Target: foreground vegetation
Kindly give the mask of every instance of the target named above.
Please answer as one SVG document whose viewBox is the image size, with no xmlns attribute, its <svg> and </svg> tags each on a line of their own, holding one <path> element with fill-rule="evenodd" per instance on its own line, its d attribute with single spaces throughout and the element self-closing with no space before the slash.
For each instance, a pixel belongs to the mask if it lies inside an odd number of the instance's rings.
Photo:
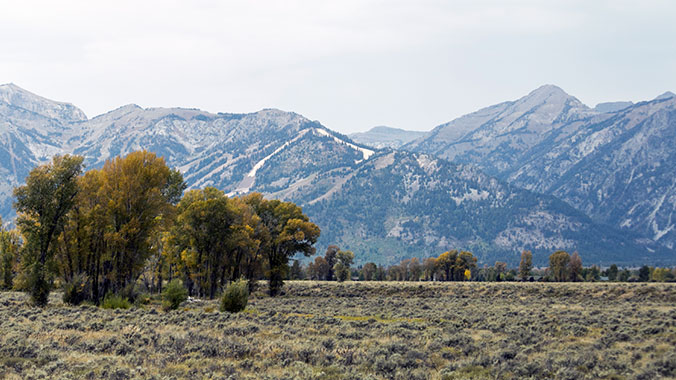
<svg viewBox="0 0 676 380">
<path fill-rule="evenodd" d="M 148 298 L 127 309 L 108 310 L 88 305 L 70 306 L 62 303 L 60 293 L 51 294 L 46 308 L 31 307 L 24 292 L 0 292 L 0 379 L 37 379 L 42 378 L 83 379 L 210 379 L 516 379 L 647 379 L 676 377 L 676 285 L 670 284 L 586 283 L 370 282 L 334 282 L 290 281 L 280 297 L 268 297 L 264 288 L 251 295 L 244 313 L 219 312 L 219 301 L 185 301 L 177 310 L 164 312 L 161 299 Z"/>
<path fill-rule="evenodd" d="M 0 288 L 25 290 L 30 293 L 32 301 L 37 306 L 46 306 L 51 289 L 61 286 L 65 293 L 64 300 L 75 305 L 86 299 L 97 304 L 107 297 L 137 298 L 134 291 L 142 275 L 147 289 L 160 293 L 164 280 L 181 279 L 189 294 L 213 299 L 222 288 L 232 281 L 245 278 L 253 285 L 258 278 L 265 276 L 269 281 L 269 294 L 274 295 L 280 291 L 287 270 L 289 258 L 297 254 L 312 255 L 320 231 L 295 203 L 265 199 L 258 192 L 231 198 L 220 190 L 210 187 L 184 192 L 186 185 L 180 172 L 167 166 L 164 159 L 144 150 L 107 160 L 102 168 L 90 170 L 83 174 L 83 156 L 54 156 L 53 161 L 34 168 L 26 179 L 26 184 L 14 189 L 17 230 L 7 231 L 0 226 Z"/>
</svg>

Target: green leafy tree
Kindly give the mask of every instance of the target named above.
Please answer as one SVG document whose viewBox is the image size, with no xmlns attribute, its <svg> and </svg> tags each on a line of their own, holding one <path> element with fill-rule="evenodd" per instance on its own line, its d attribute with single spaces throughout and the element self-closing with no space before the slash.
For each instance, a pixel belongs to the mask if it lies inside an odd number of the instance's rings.
<svg viewBox="0 0 676 380">
<path fill-rule="evenodd" d="M 606 274 L 607 276 L 609 281 L 615 281 L 619 278 L 618 277 L 619 270 L 616 264 L 613 264 L 607 269 Z"/>
<path fill-rule="evenodd" d="M 173 240 L 181 251 L 181 256 L 190 274 L 191 280 L 196 284 L 198 296 L 206 296 L 214 298 L 218 289 L 225 285 L 224 281 L 229 279 L 229 274 L 233 273 L 235 266 L 239 267 L 239 263 L 231 257 L 233 242 L 233 237 L 239 217 L 239 210 L 223 192 L 212 187 L 208 187 L 203 190 L 192 190 L 186 193 L 178 205 L 176 222 L 173 233 Z"/>
<path fill-rule="evenodd" d="M 107 223 L 104 239 L 108 251 L 103 266 L 105 275 L 104 286 L 104 294 L 109 291 L 118 292 L 133 284 L 143 271 L 146 261 L 157 247 L 153 245 L 153 236 L 159 232 L 164 217 L 172 213 L 172 202 L 176 200 L 177 194 L 182 187 L 182 177 L 166 165 L 164 159 L 146 150 L 133 152 L 124 157 L 117 157 L 106 162 L 101 170 L 103 175 L 100 189 Z"/>
<path fill-rule="evenodd" d="M 618 276 L 618 280 L 621 282 L 626 282 L 630 279 L 631 275 L 631 271 L 630 270 L 625 268 L 623 271 L 619 272 Z"/>
<path fill-rule="evenodd" d="M 447 281 L 451 281 L 453 279 L 453 275 L 456 262 L 458 255 L 458 250 L 452 250 L 443 253 L 436 259 L 436 263 L 437 267 L 441 270 L 444 275 L 444 279 Z"/>
<path fill-rule="evenodd" d="M 589 267 L 584 275 L 584 277 L 585 281 L 590 282 L 594 282 L 599 280 L 601 275 L 601 271 L 599 267 L 595 265 Z"/>
<path fill-rule="evenodd" d="M 437 258 L 431 257 L 423 260 L 423 276 L 426 281 L 434 281 L 436 273 L 439 267 L 437 262 Z"/>
<path fill-rule="evenodd" d="M 649 281 L 650 277 L 650 268 L 646 265 L 645 265 L 641 267 L 638 272 L 638 280 L 641 282 L 645 282 Z"/>
<path fill-rule="evenodd" d="M 14 230 L 6 230 L 2 227 L 2 220 L 0 217 L 0 289 L 12 289 L 15 275 L 18 255 L 21 241 L 19 233 Z"/>
<path fill-rule="evenodd" d="M 340 250 L 339 246 L 333 245 L 329 245 L 324 256 L 328 266 L 328 271 L 325 279 L 328 281 L 334 281 L 334 269 L 333 269 L 337 262 L 337 254 Z"/>
<path fill-rule="evenodd" d="M 270 232 L 257 213 L 256 205 L 259 205 L 263 200 L 261 193 L 253 193 L 244 196 L 231 199 L 239 210 L 239 220 L 234 227 L 233 244 L 233 253 L 234 263 L 239 263 L 239 267 L 233 264 L 233 272 L 230 278 L 232 280 L 238 279 L 243 276 L 249 281 L 249 292 L 253 292 L 256 286 L 257 280 L 263 275 L 263 266 L 264 258 L 263 254 L 270 245 Z"/>
<path fill-rule="evenodd" d="M 410 261 L 409 266 L 408 264 L 409 277 L 410 275 L 409 280 L 414 281 L 419 281 L 422 275 L 422 266 L 419 260 L 419 259 L 414 257 Z"/>
<path fill-rule="evenodd" d="M 349 279 L 351 271 L 350 270 L 350 266 L 352 265 L 354 258 L 354 253 L 350 251 L 345 251 L 339 250 L 336 255 L 336 263 L 334 266 L 334 270 L 336 277 L 339 282 L 343 282 Z"/>
<path fill-rule="evenodd" d="M 404 259 L 399 263 L 398 268 L 399 269 L 401 273 L 400 278 L 401 281 L 409 281 L 410 279 L 410 267 L 411 259 Z"/>
<path fill-rule="evenodd" d="M 314 246 L 320 234 L 320 230 L 315 224 L 310 222 L 308 217 L 303 213 L 301 208 L 292 202 L 285 202 L 278 200 L 265 200 L 259 195 L 247 198 L 247 202 L 251 204 L 267 231 L 265 235 L 267 239 L 261 243 L 260 248 L 262 255 L 267 263 L 269 284 L 269 292 L 271 296 L 277 295 L 281 289 L 288 265 L 288 260 L 296 254 L 301 253 L 306 256 L 312 256 L 315 252 Z"/>
<path fill-rule="evenodd" d="M 392 265 L 387 268 L 387 279 L 391 281 L 403 281 L 405 278 L 405 271 L 402 267 L 401 265 Z"/>
<path fill-rule="evenodd" d="M 362 268 L 362 276 L 365 281 L 372 281 L 376 279 L 376 277 L 377 267 L 375 263 L 371 262 L 365 264 Z"/>
<path fill-rule="evenodd" d="M 532 252 L 527 250 L 524 250 L 521 255 L 521 258 L 519 266 L 519 276 L 522 281 L 524 281 L 530 276 L 530 272 L 533 266 L 532 259 L 533 259 Z"/>
<path fill-rule="evenodd" d="M 53 256 L 53 244 L 61 227 L 66 222 L 66 216 L 75 203 L 75 198 L 78 192 L 77 179 L 82 171 L 83 158 L 79 156 L 64 155 L 54 157 L 51 163 L 39 166 L 32 170 L 26 180 L 26 185 L 15 188 L 14 193 L 16 200 L 14 205 L 18 214 L 17 224 L 26 240 L 26 255 L 24 259 L 25 270 L 29 272 L 29 290 L 32 300 L 36 305 L 43 306 L 47 304 L 50 287 L 50 281 L 51 273 L 48 267 Z"/>
<path fill-rule="evenodd" d="M 127 297 L 133 298 L 132 288 L 141 274 L 150 272 L 160 289 L 162 268 L 167 263 L 162 254 L 163 242 L 163 233 L 173 222 L 175 203 L 185 187 L 180 172 L 168 168 L 162 159 L 147 151 L 132 152 L 124 158 L 118 157 L 107 161 L 102 169 L 88 171 L 77 179 L 78 192 L 73 206 L 67 216 L 65 223 L 61 224 L 55 247 L 55 265 L 64 284 L 76 283 L 75 279 L 84 276 L 88 279 L 89 299 L 99 304 L 102 294 L 125 291 Z"/>
<path fill-rule="evenodd" d="M 568 271 L 568 264 L 570 261 L 570 257 L 568 253 L 564 251 L 555 251 L 549 258 L 549 268 L 554 281 L 562 282 L 569 278 Z"/>
<path fill-rule="evenodd" d="M 302 266 L 300 264 L 300 260 L 293 260 L 293 264 L 291 266 L 289 275 L 289 279 L 292 280 L 300 280 L 304 279 L 304 275 Z"/>
<path fill-rule="evenodd" d="M 471 252 L 465 251 L 461 251 L 457 258 L 454 272 L 456 281 L 460 281 L 469 280 L 471 277 L 471 273 L 476 269 L 477 259 Z"/>
<path fill-rule="evenodd" d="M 668 268 L 663 268 L 655 267 L 651 274 L 651 280 L 657 282 L 664 282 L 669 281 L 673 279 L 673 276 L 671 272 Z"/>
<path fill-rule="evenodd" d="M 376 278 L 374 278 L 378 281 L 382 281 L 386 280 L 387 276 L 387 273 L 385 267 L 381 265 L 378 265 L 376 273 Z"/>
<path fill-rule="evenodd" d="M 78 273 L 70 279 L 70 281 L 66 282 L 63 287 L 63 293 L 62 298 L 63 302 L 72 305 L 78 305 L 87 299 L 89 291 L 89 278 L 83 273 Z"/>
<path fill-rule="evenodd" d="M 503 262 L 496 262 L 494 265 L 495 270 L 497 278 L 498 281 L 502 281 L 506 275 L 507 269 L 507 263 Z"/>
</svg>

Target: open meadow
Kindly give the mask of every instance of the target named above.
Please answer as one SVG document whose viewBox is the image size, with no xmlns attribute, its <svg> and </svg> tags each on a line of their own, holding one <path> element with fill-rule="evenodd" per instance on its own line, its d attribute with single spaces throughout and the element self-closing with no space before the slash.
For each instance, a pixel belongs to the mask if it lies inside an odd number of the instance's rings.
<svg viewBox="0 0 676 380">
<path fill-rule="evenodd" d="M 0 378 L 9 379 L 459 379 L 648 379 L 676 377 L 676 284 L 576 283 L 464 283 L 328 282 L 292 281 L 285 284 L 283 295 L 272 299 L 259 291 L 252 296 L 245 311 L 237 314 L 220 313 L 217 301 L 187 302 L 176 311 L 164 312 L 157 300 L 127 309 L 108 310 L 86 305 L 73 307 L 62 303 L 60 293 L 53 293 L 46 308 L 30 307 L 25 293 L 0 292 Z"/>
</svg>

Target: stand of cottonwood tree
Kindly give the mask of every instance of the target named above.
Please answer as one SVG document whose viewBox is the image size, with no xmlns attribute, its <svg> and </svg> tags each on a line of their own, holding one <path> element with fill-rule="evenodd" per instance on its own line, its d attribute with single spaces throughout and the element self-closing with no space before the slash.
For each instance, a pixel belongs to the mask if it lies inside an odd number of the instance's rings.
<svg viewBox="0 0 676 380">
<path fill-rule="evenodd" d="M 181 278 L 191 295 L 213 298 L 230 281 L 245 277 L 252 283 L 265 275 L 270 281 L 270 292 L 273 296 L 279 292 L 288 266 L 288 260 L 298 252 L 311 255 L 320 232 L 296 204 L 275 200 L 267 200 L 257 193 L 231 198 L 214 188 L 191 190 L 182 195 L 186 187 L 180 172 L 168 168 L 163 159 L 148 151 L 139 151 L 108 160 L 101 169 L 94 169 L 82 174 L 82 156 L 55 156 L 52 162 L 35 168 L 30 172 L 25 185 L 15 189 L 18 228 L 24 241 L 19 254 L 20 272 L 18 278 L 21 287 L 30 291 L 36 304 L 45 305 L 53 279 L 83 294 L 83 298 L 99 303 L 106 293 L 120 294 L 130 298 L 134 296 L 134 287 L 142 276 L 149 278 L 149 286 L 159 292 L 165 279 Z"/>
</svg>

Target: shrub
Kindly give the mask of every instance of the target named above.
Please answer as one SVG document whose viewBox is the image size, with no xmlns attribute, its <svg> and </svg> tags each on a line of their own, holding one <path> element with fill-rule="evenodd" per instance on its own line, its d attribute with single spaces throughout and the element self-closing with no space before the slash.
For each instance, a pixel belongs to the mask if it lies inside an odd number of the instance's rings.
<svg viewBox="0 0 676 380">
<path fill-rule="evenodd" d="M 88 284 L 89 283 L 88 278 L 84 273 L 78 273 L 68 282 L 64 284 L 63 289 L 63 302 L 72 305 L 78 305 L 84 301 L 87 297 L 89 289 Z"/>
<path fill-rule="evenodd" d="M 131 305 L 127 298 L 117 294 L 109 293 L 104 297 L 104 299 L 101 306 L 105 309 L 130 309 Z"/>
<path fill-rule="evenodd" d="M 46 276 L 44 266 L 38 262 L 32 265 L 30 277 L 28 279 L 28 290 L 31 296 L 31 301 L 37 306 L 43 307 L 47 305 L 51 286 L 49 281 L 44 277 Z"/>
<path fill-rule="evenodd" d="M 178 308 L 181 303 L 188 299 L 188 293 L 182 283 L 179 279 L 174 279 L 166 286 L 162 294 L 163 300 L 163 308 L 166 310 L 174 310 Z"/>
<path fill-rule="evenodd" d="M 136 288 L 136 285 L 133 283 L 129 283 L 120 290 L 118 294 L 122 297 L 125 298 L 132 303 L 135 302 L 136 298 L 139 293 Z"/>
<path fill-rule="evenodd" d="M 141 306 L 150 304 L 153 298 L 150 294 L 146 293 L 140 293 L 136 298 L 133 303 L 134 305 L 139 307 Z"/>
<path fill-rule="evenodd" d="M 244 310 L 248 301 L 248 285 L 246 280 L 240 279 L 240 280 L 230 283 L 225 290 L 221 300 L 220 310 L 235 313 Z"/>
</svg>

